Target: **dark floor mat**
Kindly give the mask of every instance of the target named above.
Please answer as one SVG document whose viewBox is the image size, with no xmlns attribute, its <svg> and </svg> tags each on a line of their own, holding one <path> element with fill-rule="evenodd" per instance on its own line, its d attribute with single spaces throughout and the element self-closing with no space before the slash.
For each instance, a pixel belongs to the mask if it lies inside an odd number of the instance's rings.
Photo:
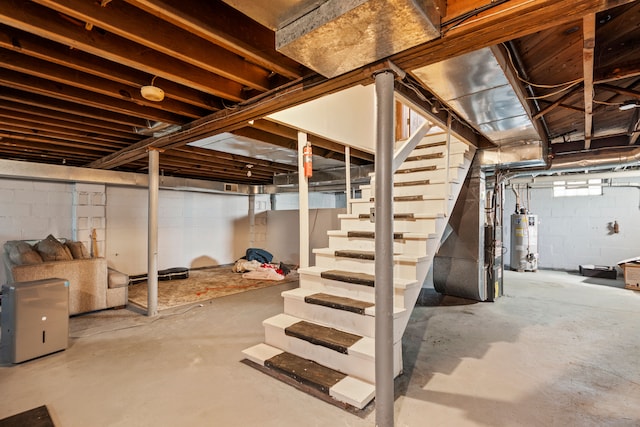
<svg viewBox="0 0 640 427">
<path fill-rule="evenodd" d="M 0 420 L 0 427 L 55 427 L 48 410 L 45 405 L 38 407 Z"/>
</svg>

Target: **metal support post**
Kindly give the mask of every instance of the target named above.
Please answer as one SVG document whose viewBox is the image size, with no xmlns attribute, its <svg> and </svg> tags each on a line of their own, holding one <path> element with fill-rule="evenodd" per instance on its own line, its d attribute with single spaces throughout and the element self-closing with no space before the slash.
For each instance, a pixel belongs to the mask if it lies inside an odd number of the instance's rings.
<svg viewBox="0 0 640 427">
<path fill-rule="evenodd" d="M 349 214 L 351 213 L 351 201 L 350 203 L 351 195 L 351 182 L 350 159 L 350 147 L 345 145 L 345 170 L 346 192 L 346 213 Z"/>
<path fill-rule="evenodd" d="M 156 316 L 158 313 L 158 271 L 157 265 L 158 251 L 158 203 L 159 181 L 159 154 L 162 151 L 151 146 L 148 151 L 149 159 L 148 207 L 148 266 L 147 271 L 148 303 L 147 316 Z"/>
<path fill-rule="evenodd" d="M 393 184 L 392 169 L 394 146 L 394 73 L 388 70 L 375 74 L 376 108 L 377 119 L 376 124 L 375 187 L 375 381 L 376 403 L 376 427 L 394 427 L 394 368 L 393 337 L 393 203 L 392 194 Z"/>
<path fill-rule="evenodd" d="M 299 250 L 299 267 L 309 267 L 309 215 L 308 192 L 308 181 L 304 174 L 303 150 L 307 143 L 307 134 L 303 132 L 298 132 L 298 162 L 299 196 L 299 243 L 300 241 Z"/>
</svg>

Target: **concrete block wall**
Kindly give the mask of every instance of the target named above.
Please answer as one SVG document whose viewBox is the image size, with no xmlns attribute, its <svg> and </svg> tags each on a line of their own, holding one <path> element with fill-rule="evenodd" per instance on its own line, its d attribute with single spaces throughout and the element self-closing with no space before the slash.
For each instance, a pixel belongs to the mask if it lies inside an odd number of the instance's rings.
<svg viewBox="0 0 640 427">
<path fill-rule="evenodd" d="M 616 265 L 618 261 L 640 255 L 640 192 L 637 188 L 604 186 L 602 196 L 553 197 L 553 188 L 530 189 L 531 202 L 530 213 L 538 215 L 539 221 L 538 236 L 539 268 L 545 268 L 567 270 L 577 270 L 580 264 Z M 510 216 L 515 208 L 515 195 L 509 190 L 505 192 L 504 233 L 505 249 L 505 265 L 510 264 Z M 618 222 L 620 231 L 617 235 L 609 227 L 614 221 Z"/>
<path fill-rule="evenodd" d="M 0 241 L 3 245 L 7 240 L 42 239 L 51 234 L 57 237 L 72 238 L 72 212 L 73 184 L 63 183 L 26 180 L 0 179 Z M 3 267 L 0 271 L 0 283 L 6 283 L 6 277 Z"/>
</svg>

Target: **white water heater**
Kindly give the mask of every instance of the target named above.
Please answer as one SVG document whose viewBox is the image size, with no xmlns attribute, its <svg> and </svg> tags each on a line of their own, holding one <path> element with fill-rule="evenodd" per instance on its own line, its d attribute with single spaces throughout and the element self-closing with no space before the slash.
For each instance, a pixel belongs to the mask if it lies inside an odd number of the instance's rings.
<svg viewBox="0 0 640 427">
<path fill-rule="evenodd" d="M 511 255 L 510 262 L 510 268 L 519 272 L 526 271 L 537 271 L 538 267 L 538 217 L 535 215 L 522 213 L 511 215 L 511 238 L 510 251 Z"/>
</svg>

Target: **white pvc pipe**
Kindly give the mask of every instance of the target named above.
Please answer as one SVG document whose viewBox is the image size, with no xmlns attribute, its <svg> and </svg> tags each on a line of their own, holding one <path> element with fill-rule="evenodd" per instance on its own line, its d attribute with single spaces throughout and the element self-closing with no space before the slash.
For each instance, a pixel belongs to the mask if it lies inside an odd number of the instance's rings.
<svg viewBox="0 0 640 427">
<path fill-rule="evenodd" d="M 347 214 L 351 214 L 351 182 L 350 159 L 350 147 L 345 145 L 345 171 L 346 193 L 346 202 Z"/>
</svg>

